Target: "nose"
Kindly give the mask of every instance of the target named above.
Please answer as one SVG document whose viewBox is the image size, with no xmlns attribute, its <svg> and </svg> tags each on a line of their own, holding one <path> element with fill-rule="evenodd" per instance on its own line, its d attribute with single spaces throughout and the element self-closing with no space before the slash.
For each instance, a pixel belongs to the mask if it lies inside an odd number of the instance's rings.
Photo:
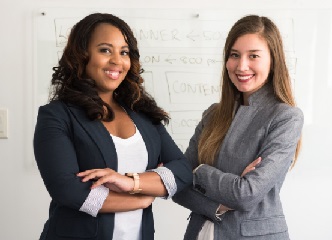
<svg viewBox="0 0 332 240">
<path fill-rule="evenodd" d="M 239 57 L 237 68 L 237 70 L 241 71 L 245 71 L 249 70 L 249 60 L 247 58 L 243 57 L 241 57 L 240 59 Z"/>
<path fill-rule="evenodd" d="M 117 65 L 121 63 L 121 55 L 118 53 L 113 53 L 110 57 L 109 61 L 112 65 L 113 64 Z"/>
</svg>

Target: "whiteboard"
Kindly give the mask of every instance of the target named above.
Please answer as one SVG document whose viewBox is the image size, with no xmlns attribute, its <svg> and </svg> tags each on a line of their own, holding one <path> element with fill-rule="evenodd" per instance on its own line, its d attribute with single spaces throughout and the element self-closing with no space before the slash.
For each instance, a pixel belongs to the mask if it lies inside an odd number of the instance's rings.
<svg viewBox="0 0 332 240">
<path fill-rule="evenodd" d="M 303 132 L 303 147 L 296 167 L 288 175 L 289 180 L 284 185 L 282 193 L 283 205 L 287 218 L 291 239 L 331 239 L 330 234 L 325 230 L 329 228 L 328 214 L 321 213 L 331 213 L 331 204 L 332 194 L 329 190 L 332 153 L 330 149 L 332 140 L 332 107 L 330 96 L 332 89 L 332 9 L 267 9 L 249 9 L 248 4 L 235 9 L 109 9 L 50 8 L 37 10 L 34 15 L 34 104 L 36 109 L 47 101 L 48 89 L 51 80 L 52 70 L 61 54 L 71 26 L 86 15 L 93 12 L 110 12 L 124 19 L 132 28 L 138 40 L 141 56 L 141 62 L 144 69 L 145 87 L 154 97 L 159 105 L 171 114 L 172 120 L 167 128 L 181 149 L 185 150 L 204 109 L 214 102 L 218 102 L 220 97 L 219 84 L 223 46 L 227 33 L 234 22 L 245 14 L 256 14 L 268 16 L 277 24 L 281 31 L 285 47 L 287 64 L 291 74 L 297 104 L 304 111 L 305 121 Z M 158 203 L 154 204 L 156 235 L 156 239 L 179 239 L 183 236 L 189 211 L 171 202 L 157 199 Z M 307 218 L 299 218 L 305 212 L 309 219 L 319 219 L 319 221 L 306 221 Z M 307 208 L 319 199 L 319 203 L 313 208 Z"/>
<path fill-rule="evenodd" d="M 301 84 L 301 90 L 297 89 L 296 84 L 298 73 L 299 56 L 296 47 L 298 34 L 295 30 L 296 26 L 304 23 L 310 25 L 314 24 L 307 20 L 307 12 L 291 10 L 257 10 L 253 11 L 235 10 L 206 10 L 184 9 L 116 9 L 104 10 L 92 9 L 56 9 L 52 8 L 37 10 L 35 16 L 35 37 L 34 41 L 35 53 L 34 61 L 35 71 L 35 105 L 36 109 L 47 102 L 49 88 L 52 72 L 52 67 L 56 66 L 67 40 L 71 27 L 83 17 L 93 12 L 108 12 L 118 16 L 126 21 L 132 29 L 138 41 L 141 56 L 140 60 L 144 70 L 143 77 L 145 81 L 144 85 L 149 93 L 155 98 L 156 102 L 170 114 L 171 120 L 167 128 L 175 141 L 184 152 L 187 146 L 196 126 L 201 118 L 202 112 L 214 102 L 219 102 L 220 96 L 220 83 L 223 47 L 228 31 L 235 21 L 246 14 L 253 13 L 268 16 L 277 24 L 281 31 L 284 43 L 288 67 L 290 71 L 297 97 L 301 100 L 301 107 L 305 112 L 307 122 L 309 122 L 312 109 L 310 95 L 306 90 L 311 87 L 312 79 L 306 77 Z M 308 50 L 314 43 L 314 37 L 310 35 L 306 37 L 308 43 L 306 47 Z M 306 67 L 308 76 L 313 76 L 308 67 Z M 300 97 L 305 94 L 305 98 Z"/>
</svg>

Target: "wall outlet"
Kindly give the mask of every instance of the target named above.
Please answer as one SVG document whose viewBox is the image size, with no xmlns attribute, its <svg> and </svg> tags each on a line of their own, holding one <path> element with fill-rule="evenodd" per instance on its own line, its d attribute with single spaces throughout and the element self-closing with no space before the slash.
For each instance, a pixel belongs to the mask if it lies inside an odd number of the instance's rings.
<svg viewBox="0 0 332 240">
<path fill-rule="evenodd" d="M 8 110 L 6 109 L 0 109 L 0 138 L 8 138 Z"/>
</svg>

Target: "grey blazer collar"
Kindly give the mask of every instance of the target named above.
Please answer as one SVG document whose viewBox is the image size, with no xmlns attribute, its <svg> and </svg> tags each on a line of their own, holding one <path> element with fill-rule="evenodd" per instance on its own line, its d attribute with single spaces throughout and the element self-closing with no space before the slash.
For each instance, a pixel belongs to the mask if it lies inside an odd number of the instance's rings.
<svg viewBox="0 0 332 240">
<path fill-rule="evenodd" d="M 262 104 L 262 103 L 266 103 L 271 101 L 271 99 L 275 99 L 275 97 L 270 97 L 275 95 L 274 94 L 274 93 L 272 81 L 268 81 L 268 82 L 255 92 L 250 96 L 248 100 L 249 102 L 249 106 L 258 106 Z"/>
</svg>

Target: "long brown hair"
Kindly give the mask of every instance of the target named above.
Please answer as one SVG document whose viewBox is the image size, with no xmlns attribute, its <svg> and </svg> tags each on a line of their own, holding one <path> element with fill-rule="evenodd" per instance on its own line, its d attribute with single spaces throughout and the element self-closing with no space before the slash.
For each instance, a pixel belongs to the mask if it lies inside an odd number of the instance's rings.
<svg viewBox="0 0 332 240">
<path fill-rule="evenodd" d="M 286 64 L 281 35 L 276 25 L 268 18 L 255 15 L 249 15 L 238 20 L 232 27 L 226 39 L 223 56 L 223 64 L 221 90 L 222 93 L 220 103 L 213 108 L 209 114 L 209 122 L 204 127 L 199 140 L 198 149 L 199 162 L 202 163 L 213 165 L 217 156 L 218 152 L 223 141 L 232 122 L 233 109 L 235 104 L 236 98 L 240 93 L 237 89 L 231 82 L 226 68 L 226 64 L 230 54 L 231 49 L 237 39 L 246 34 L 257 34 L 266 40 L 270 50 L 271 58 L 271 68 L 268 81 L 272 81 L 275 95 L 279 101 L 295 107 L 295 102 L 291 86 L 291 79 Z M 301 142 L 300 138 L 297 147 L 294 160 L 292 166 L 294 166 L 299 153 Z"/>
<path fill-rule="evenodd" d="M 67 44 L 57 67 L 53 68 L 54 72 L 52 76 L 52 88 L 50 94 L 50 100 L 61 100 L 68 103 L 72 103 L 83 108 L 88 116 L 91 120 L 102 119 L 106 121 L 111 121 L 114 117 L 111 107 L 100 98 L 97 92 L 95 81 L 86 76 L 85 68 L 89 60 L 88 49 L 89 43 L 92 35 L 97 26 L 103 23 L 110 24 L 121 31 L 129 47 L 129 54 L 131 66 L 124 80 L 114 92 L 113 96 L 116 101 L 126 105 L 136 112 L 142 112 L 150 118 L 156 124 L 161 122 L 168 123 L 169 117 L 167 113 L 157 105 L 155 101 L 145 90 L 143 86 L 142 69 L 139 60 L 140 55 L 138 50 L 137 41 L 130 27 L 121 19 L 111 14 L 103 13 L 94 13 L 87 16 L 74 25 L 70 33 Z M 104 108 L 108 108 L 106 114 Z"/>
</svg>

